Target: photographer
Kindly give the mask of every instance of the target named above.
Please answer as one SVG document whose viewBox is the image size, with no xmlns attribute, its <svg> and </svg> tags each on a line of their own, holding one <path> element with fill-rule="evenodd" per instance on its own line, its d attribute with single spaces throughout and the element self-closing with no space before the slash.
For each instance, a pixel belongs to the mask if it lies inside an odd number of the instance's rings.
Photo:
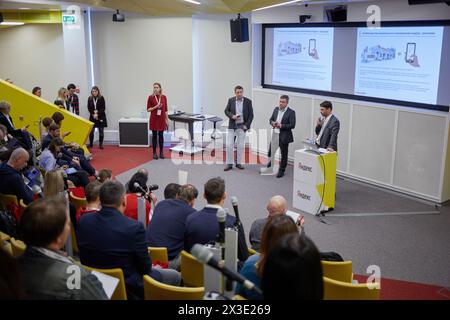
<svg viewBox="0 0 450 320">
<path fill-rule="evenodd" d="M 146 210 L 146 225 L 148 225 L 150 220 L 150 213 L 151 205 L 156 206 L 156 196 L 151 192 L 157 189 L 157 186 L 150 186 L 150 188 L 147 187 L 148 176 L 141 172 L 136 172 L 131 178 L 128 183 L 128 188 L 126 198 L 126 208 L 124 213 L 126 216 L 136 220 L 138 220 L 138 198 L 142 196 L 145 198 Z"/>
</svg>

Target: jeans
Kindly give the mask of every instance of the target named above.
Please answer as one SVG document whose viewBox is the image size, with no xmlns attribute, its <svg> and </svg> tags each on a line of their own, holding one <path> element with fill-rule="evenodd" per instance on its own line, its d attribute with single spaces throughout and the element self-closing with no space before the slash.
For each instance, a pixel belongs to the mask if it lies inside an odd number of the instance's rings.
<svg viewBox="0 0 450 320">
<path fill-rule="evenodd" d="M 226 162 L 229 166 L 233 164 L 234 154 L 234 150 L 233 152 L 235 139 L 236 137 L 236 150 L 237 148 L 236 164 L 242 164 L 242 158 L 244 151 L 244 147 L 246 134 L 243 129 L 228 129 L 226 143 Z"/>
</svg>

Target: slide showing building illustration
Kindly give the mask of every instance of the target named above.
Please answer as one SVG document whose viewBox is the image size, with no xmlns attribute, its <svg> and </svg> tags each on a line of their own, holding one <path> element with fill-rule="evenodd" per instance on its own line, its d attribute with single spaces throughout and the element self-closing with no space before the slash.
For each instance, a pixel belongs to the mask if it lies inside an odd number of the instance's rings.
<svg viewBox="0 0 450 320">
<path fill-rule="evenodd" d="M 355 76 L 355 94 L 396 100 L 400 100 L 431 104 L 436 104 L 441 57 L 443 33 L 443 27 L 385 27 L 380 29 L 358 28 Z"/>
<path fill-rule="evenodd" d="M 333 28 L 278 28 L 274 30 L 273 69 L 273 84 L 293 87 L 324 90 L 331 91 L 332 79 L 333 45 L 334 32 Z"/>
</svg>

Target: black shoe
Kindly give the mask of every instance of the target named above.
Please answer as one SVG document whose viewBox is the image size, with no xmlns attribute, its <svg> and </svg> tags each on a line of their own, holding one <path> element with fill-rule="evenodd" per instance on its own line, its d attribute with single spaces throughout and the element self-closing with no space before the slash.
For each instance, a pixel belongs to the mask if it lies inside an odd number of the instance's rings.
<svg viewBox="0 0 450 320">
<path fill-rule="evenodd" d="M 228 171 L 232 169 L 232 165 L 227 165 L 224 169 L 224 171 Z"/>
<path fill-rule="evenodd" d="M 284 172 L 280 171 L 279 171 L 277 175 L 277 178 L 280 178 L 284 176 Z"/>
<path fill-rule="evenodd" d="M 241 170 L 245 169 L 244 168 L 241 164 L 237 164 L 236 167 L 237 168 Z"/>
<path fill-rule="evenodd" d="M 271 167 L 271 161 L 269 161 L 266 167 L 269 168 Z"/>
<path fill-rule="evenodd" d="M 154 153 L 153 154 L 153 159 L 156 160 L 158 159 L 158 156 L 156 152 Z"/>
<path fill-rule="evenodd" d="M 103 145 L 101 144 L 99 147 L 100 149 L 104 149 Z"/>
<path fill-rule="evenodd" d="M 159 158 L 161 159 L 165 159 L 163 152 L 160 152 L 160 154 Z"/>
</svg>

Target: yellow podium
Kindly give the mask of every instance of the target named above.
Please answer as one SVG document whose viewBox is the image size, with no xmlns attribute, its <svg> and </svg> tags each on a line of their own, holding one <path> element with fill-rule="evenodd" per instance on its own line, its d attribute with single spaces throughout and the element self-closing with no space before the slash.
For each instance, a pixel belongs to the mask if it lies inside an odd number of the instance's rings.
<svg viewBox="0 0 450 320">
<path fill-rule="evenodd" d="M 295 150 L 294 169 L 293 196 L 293 207 L 307 213 L 316 215 L 323 211 L 327 211 L 334 208 L 335 202 L 336 176 L 337 152 L 321 152 L 316 150 L 306 149 Z"/>
</svg>

